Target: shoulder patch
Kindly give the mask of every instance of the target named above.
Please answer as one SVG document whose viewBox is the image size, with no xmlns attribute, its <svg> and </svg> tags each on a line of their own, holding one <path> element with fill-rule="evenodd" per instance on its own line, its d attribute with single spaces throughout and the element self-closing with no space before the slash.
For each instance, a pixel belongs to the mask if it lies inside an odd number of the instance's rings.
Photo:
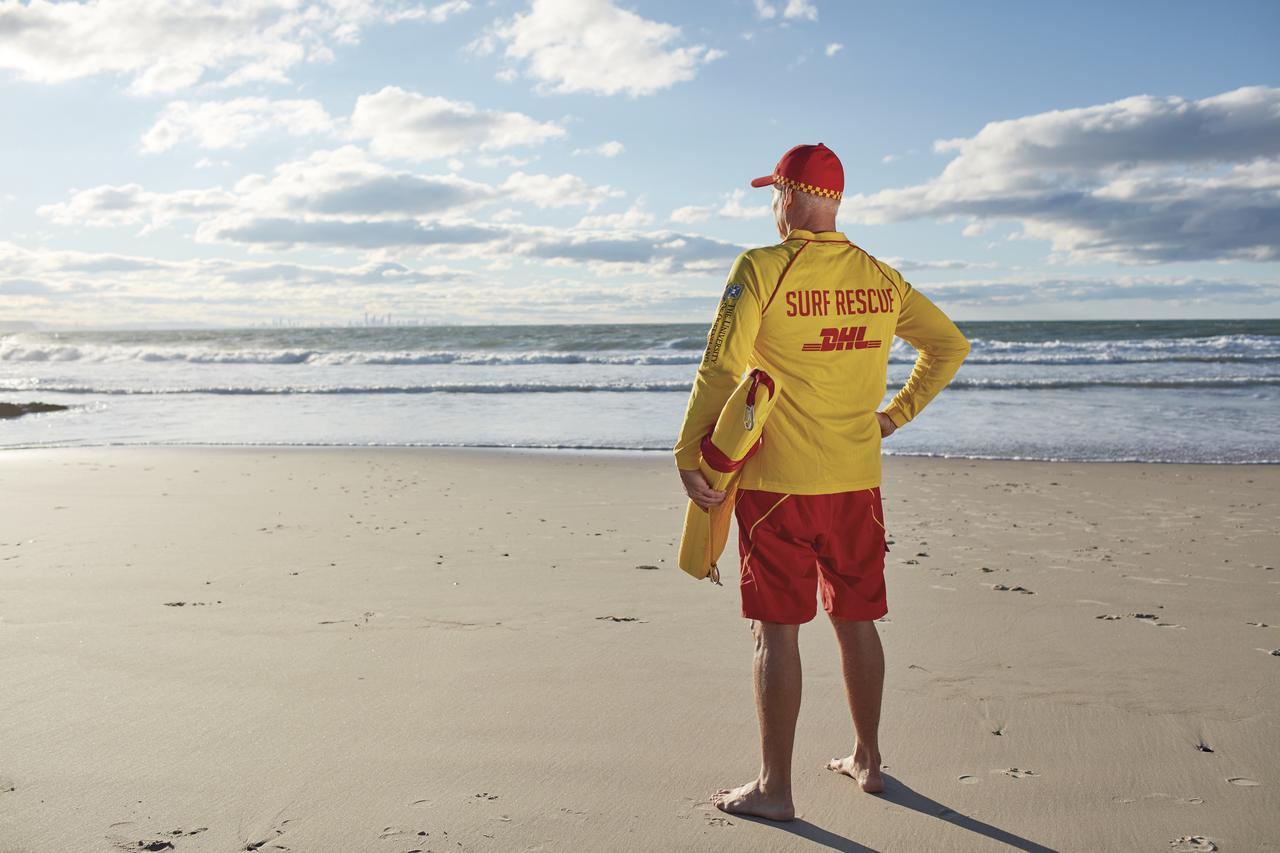
<svg viewBox="0 0 1280 853">
<path fill-rule="evenodd" d="M 727 286 L 723 297 L 725 299 L 736 299 L 740 297 L 743 289 L 743 285 L 734 283 Z"/>
</svg>

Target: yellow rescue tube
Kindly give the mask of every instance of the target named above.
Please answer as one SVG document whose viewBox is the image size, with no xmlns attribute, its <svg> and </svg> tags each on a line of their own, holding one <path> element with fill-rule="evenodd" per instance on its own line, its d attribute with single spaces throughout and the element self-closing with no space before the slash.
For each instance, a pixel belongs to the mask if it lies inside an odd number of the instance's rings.
<svg viewBox="0 0 1280 853">
<path fill-rule="evenodd" d="M 758 449 L 762 441 L 764 425 L 781 391 L 781 385 L 763 370 L 753 369 L 741 382 L 722 409 L 712 432 L 703 439 L 700 468 L 711 488 L 726 492 L 725 500 L 707 512 L 690 500 L 687 508 L 679 551 L 679 566 L 698 580 L 709 578 L 719 584 L 718 561 L 725 548 L 734 507 L 741 464 Z"/>
</svg>

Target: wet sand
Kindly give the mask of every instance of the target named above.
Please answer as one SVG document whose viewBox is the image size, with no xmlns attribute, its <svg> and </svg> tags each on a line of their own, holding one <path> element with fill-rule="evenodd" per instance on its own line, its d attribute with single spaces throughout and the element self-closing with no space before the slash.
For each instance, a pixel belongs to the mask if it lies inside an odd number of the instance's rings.
<svg viewBox="0 0 1280 853">
<path fill-rule="evenodd" d="M 1255 850 L 1280 848 L 1280 537 L 1275 533 L 1280 470 L 1273 466 L 1086 464 L 886 458 L 889 615 L 880 625 L 888 667 L 882 741 L 889 790 L 877 798 L 823 767 L 852 746 L 833 636 L 821 617 L 801 631 L 805 684 L 794 770 L 798 820 L 785 826 L 724 815 L 706 802 L 713 790 L 750 780 L 758 767 L 748 624 L 738 614 L 735 559 L 726 559 L 725 588 L 694 581 L 674 567 L 683 500 L 668 456 L 387 449 L 86 448 L 0 452 L 0 851 L 262 851 L 787 850 Z"/>
</svg>

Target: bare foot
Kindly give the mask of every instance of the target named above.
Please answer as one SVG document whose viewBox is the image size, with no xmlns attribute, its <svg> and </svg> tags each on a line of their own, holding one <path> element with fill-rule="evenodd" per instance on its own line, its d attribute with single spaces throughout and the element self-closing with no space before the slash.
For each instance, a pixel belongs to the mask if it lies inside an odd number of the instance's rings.
<svg viewBox="0 0 1280 853">
<path fill-rule="evenodd" d="M 755 816 L 777 821 L 791 821 L 794 817 L 794 806 L 790 796 L 784 798 L 767 796 L 761 791 L 758 780 L 733 789 L 721 789 L 710 798 L 716 807 L 728 813 Z"/>
<path fill-rule="evenodd" d="M 880 759 L 878 755 L 871 757 L 857 750 L 854 754 L 842 759 L 833 759 L 826 765 L 827 769 L 852 777 L 865 793 L 881 793 L 884 788 L 883 780 L 880 769 Z"/>
</svg>

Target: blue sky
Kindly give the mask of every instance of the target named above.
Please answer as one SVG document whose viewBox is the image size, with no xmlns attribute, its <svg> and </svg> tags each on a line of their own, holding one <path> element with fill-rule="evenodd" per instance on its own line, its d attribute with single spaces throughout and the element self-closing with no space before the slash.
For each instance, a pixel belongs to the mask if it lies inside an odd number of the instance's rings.
<svg viewBox="0 0 1280 853">
<path fill-rule="evenodd" d="M 830 0 L 710 0 L 702 3 L 547 0 L 402 2 L 246 0 L 220 4 L 114 0 L 84 3 L 0 2 L 0 319 L 51 326 L 244 325 L 275 320 L 338 325 L 370 313 L 430 323 L 708 320 L 732 259 L 742 249 L 777 241 L 765 191 L 747 187 L 795 143 L 823 141 L 842 157 L 847 178 L 839 225 L 854 241 L 898 268 L 957 319 L 1278 316 L 1280 307 L 1280 66 L 1274 50 L 1280 7 L 1272 3 L 1166 4 L 912 3 L 876 4 Z"/>
</svg>

